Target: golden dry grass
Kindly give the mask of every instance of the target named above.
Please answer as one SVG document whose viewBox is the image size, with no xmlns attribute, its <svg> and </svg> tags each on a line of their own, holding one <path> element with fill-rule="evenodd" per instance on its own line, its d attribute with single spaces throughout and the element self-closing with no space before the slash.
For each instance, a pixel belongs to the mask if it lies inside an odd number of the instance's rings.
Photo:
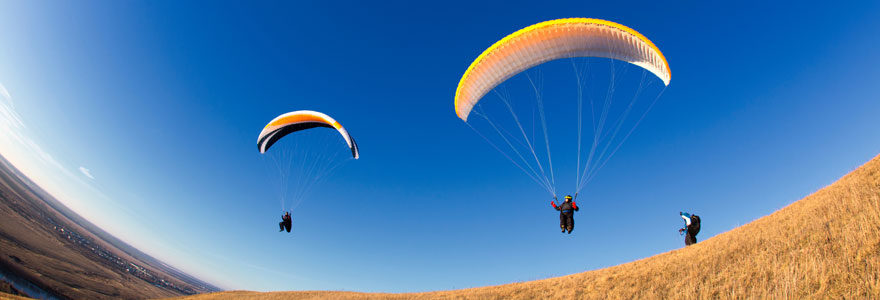
<svg viewBox="0 0 880 300">
<path fill-rule="evenodd" d="M 477 299 L 539 299 L 543 298 L 624 299 L 834 299 L 880 299 L 880 155 L 831 185 L 770 215 L 692 246 L 618 266 L 555 278 L 496 286 L 437 292 L 396 294 L 319 291 L 265 293 L 237 291 L 197 295 L 178 299 Z"/>
<path fill-rule="evenodd" d="M 4 292 L 0 292 L 0 300 L 24 300 L 33 299 L 21 296 L 10 294 Z"/>
</svg>

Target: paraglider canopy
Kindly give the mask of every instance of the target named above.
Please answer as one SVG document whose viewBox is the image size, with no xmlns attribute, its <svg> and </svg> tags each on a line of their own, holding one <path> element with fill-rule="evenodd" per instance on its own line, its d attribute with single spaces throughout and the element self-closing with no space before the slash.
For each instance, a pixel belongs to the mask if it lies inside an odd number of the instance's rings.
<svg viewBox="0 0 880 300">
<path fill-rule="evenodd" d="M 301 110 L 283 114 L 270 121 L 264 128 L 258 137 L 258 148 L 260 153 L 264 153 L 276 142 L 288 134 L 299 131 L 319 127 L 324 127 L 336 129 L 342 136 L 350 148 L 352 155 L 355 159 L 359 158 L 358 148 L 356 143 L 346 130 L 335 120 L 327 115 L 319 112 L 307 110 Z"/>
<path fill-rule="evenodd" d="M 668 85 L 671 78 L 668 62 L 656 46 L 644 36 L 631 28 L 611 21 L 588 18 L 568 18 L 542 22 L 519 30 L 497 42 L 487 49 L 473 62 L 462 76 L 455 95 L 455 110 L 458 117 L 465 121 L 476 103 L 487 93 L 501 83 L 514 75 L 537 65 L 556 59 L 576 57 L 600 57 L 625 61 L 641 67 L 651 72 Z"/>
</svg>

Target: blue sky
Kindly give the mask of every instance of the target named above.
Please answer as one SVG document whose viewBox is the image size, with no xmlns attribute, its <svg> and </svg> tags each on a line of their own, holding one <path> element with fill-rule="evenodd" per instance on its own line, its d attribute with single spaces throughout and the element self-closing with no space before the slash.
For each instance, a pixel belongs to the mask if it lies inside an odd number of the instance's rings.
<svg viewBox="0 0 880 300">
<path fill-rule="evenodd" d="M 57 3 L 8 1 L 0 4 L 0 93 L 3 132 L 0 153 L 73 209 L 125 241 L 192 274 L 228 289 L 287 290 L 427 291 L 490 285 L 558 276 L 619 264 L 682 247 L 677 211 L 692 211 L 704 217 L 700 241 L 764 216 L 836 180 L 880 152 L 878 81 L 880 77 L 880 10 L 877 2 L 771 4 L 680 1 L 675 3 L 555 2 L 386 2 L 375 4 L 337 2 L 240 4 L 234 3 L 111 2 Z M 537 22 L 564 17 L 594 17 L 619 22 L 643 33 L 662 49 L 672 68 L 672 83 L 639 127 L 583 193 L 575 232 L 570 236 L 557 233 L 558 215 L 549 208 L 547 195 L 454 115 L 452 101 L 461 74 L 481 51 L 509 33 Z M 263 160 L 255 149 L 256 136 L 268 120 L 282 113 L 301 109 L 324 111 L 338 120 L 357 138 L 363 158 L 346 164 L 295 210 L 293 234 L 281 234 L 274 230 L 280 208 Z M 541 72 L 547 82 L 571 80 L 571 73 L 559 72 L 551 65 Z M 559 159 L 560 169 L 571 162 Z"/>
</svg>

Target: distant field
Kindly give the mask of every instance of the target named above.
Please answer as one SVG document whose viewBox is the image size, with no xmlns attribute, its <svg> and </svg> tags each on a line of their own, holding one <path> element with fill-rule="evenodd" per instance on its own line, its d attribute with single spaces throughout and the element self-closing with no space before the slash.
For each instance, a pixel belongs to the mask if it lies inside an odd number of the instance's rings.
<svg viewBox="0 0 880 300">
<path fill-rule="evenodd" d="M 736 299 L 747 298 L 770 299 L 880 299 L 880 155 L 831 185 L 772 214 L 694 245 L 618 266 L 555 278 L 496 286 L 437 292 L 396 294 L 319 291 L 262 293 L 242 291 L 232 291 L 183 297 L 178 299 L 489 299 L 540 299 L 544 298 L 629 299 L 702 299 L 715 298 Z"/>
<path fill-rule="evenodd" d="M 160 298 L 220 290 L 184 275 L 176 270 L 156 265 L 161 264 L 127 245 L 123 245 L 64 207 L 30 182 L 4 159 L 0 158 L 0 271 L 7 276 L 12 276 L 28 283 L 25 288 L 19 289 L 8 283 L 0 284 L 0 299 L 6 299 L 12 296 L 1 292 L 26 293 L 30 296 L 79 299 Z"/>
</svg>

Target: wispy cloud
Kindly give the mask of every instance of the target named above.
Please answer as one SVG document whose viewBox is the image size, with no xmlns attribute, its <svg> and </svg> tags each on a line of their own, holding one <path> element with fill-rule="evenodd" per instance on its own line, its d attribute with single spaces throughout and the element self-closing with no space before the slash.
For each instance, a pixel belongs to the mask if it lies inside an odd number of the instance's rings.
<svg viewBox="0 0 880 300">
<path fill-rule="evenodd" d="M 80 166 L 79 169 L 80 172 L 87 177 L 93 180 L 95 179 L 93 175 L 91 173 L 89 169 L 82 166 Z"/>
<path fill-rule="evenodd" d="M 0 126 L 17 131 L 24 128 L 24 124 L 21 119 L 19 115 L 15 112 L 14 108 L 14 104 L 12 100 L 11 96 L 6 88 L 0 83 L 0 116 L 4 117 L 0 121 Z"/>
<path fill-rule="evenodd" d="M 34 157 L 41 161 L 45 165 L 57 167 L 69 173 L 67 169 L 51 155 L 41 147 L 32 139 L 27 136 L 27 128 L 21 117 L 15 110 L 13 100 L 8 90 L 0 83 L 0 138 L 4 139 L 10 142 L 19 144 L 25 150 L 33 154 Z"/>
<path fill-rule="evenodd" d="M 12 98 L 7 89 L 1 84 L 0 85 L 0 97 L 9 100 L 11 105 L 11 100 Z"/>
</svg>

